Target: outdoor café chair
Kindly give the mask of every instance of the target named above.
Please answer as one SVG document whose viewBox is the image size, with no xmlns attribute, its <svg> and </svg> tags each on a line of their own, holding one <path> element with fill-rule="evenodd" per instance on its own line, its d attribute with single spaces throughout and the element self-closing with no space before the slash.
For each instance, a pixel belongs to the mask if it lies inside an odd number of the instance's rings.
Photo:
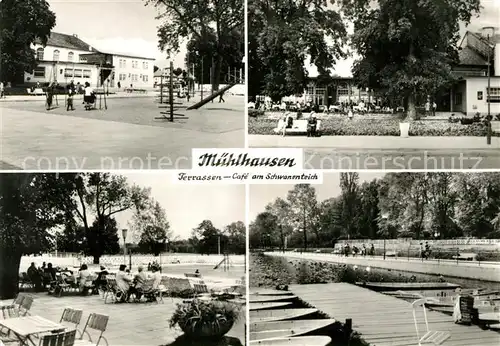
<svg viewBox="0 0 500 346">
<path fill-rule="evenodd" d="M 106 329 L 109 318 L 110 316 L 93 313 L 92 312 L 89 316 L 85 326 L 82 332 L 81 338 L 75 341 L 75 346 L 84 346 L 91 345 L 98 346 L 103 339 L 107 346 L 108 342 L 103 335 Z M 95 344 L 92 340 L 92 337 L 89 332 L 89 329 L 93 330 L 98 332 L 98 336 Z M 85 334 L 87 335 L 89 340 L 84 340 L 83 338 Z"/>
<path fill-rule="evenodd" d="M 106 291 L 104 298 L 104 303 L 106 304 L 109 296 L 111 298 L 113 302 L 122 301 L 127 301 L 128 299 L 127 292 L 123 292 L 118 286 L 116 282 L 116 279 L 112 278 L 114 279 L 108 279 L 108 283 Z"/>
<path fill-rule="evenodd" d="M 440 345 L 452 335 L 448 332 L 440 331 L 431 331 L 429 328 L 426 309 L 425 304 L 427 300 L 426 298 L 422 298 L 417 300 L 412 303 L 413 315 L 418 343 L 419 346 L 422 346 L 422 344 L 427 344 L 431 343 L 435 345 Z M 422 306 L 425 324 L 426 326 L 426 331 L 422 337 L 418 328 L 417 313 L 417 309 Z"/>
<path fill-rule="evenodd" d="M 145 283 L 141 290 L 143 295 L 150 301 L 153 301 L 157 303 L 162 302 L 163 302 L 162 293 L 162 291 L 158 288 L 154 288 L 154 279 L 150 279 L 145 282 Z"/>
<path fill-rule="evenodd" d="M 84 311 L 80 310 L 69 308 L 65 308 L 62 314 L 60 321 L 60 323 L 65 322 L 74 324 L 74 328 L 78 331 L 78 327 L 81 321 L 82 316 L 83 312 Z"/>
<path fill-rule="evenodd" d="M 63 332 L 48 334 L 43 335 L 40 339 L 39 346 L 73 346 L 75 343 L 76 334 L 76 330 L 71 330 Z"/>
<path fill-rule="evenodd" d="M 20 286 L 20 288 L 27 288 L 31 289 L 33 288 L 33 284 L 31 280 L 26 272 L 22 272 L 20 276 L 20 282 L 19 280 Z"/>
<path fill-rule="evenodd" d="M 63 275 L 58 275 L 56 276 L 56 280 L 54 283 L 55 294 L 60 298 L 63 292 L 64 291 L 68 291 L 71 289 L 71 285 L 65 281 Z"/>
<path fill-rule="evenodd" d="M 22 293 L 20 293 L 14 300 L 11 305 L 3 306 L 1 307 L 2 313 L 4 319 L 18 317 L 22 317 L 28 315 L 30 309 L 33 302 L 33 297 Z"/>
</svg>

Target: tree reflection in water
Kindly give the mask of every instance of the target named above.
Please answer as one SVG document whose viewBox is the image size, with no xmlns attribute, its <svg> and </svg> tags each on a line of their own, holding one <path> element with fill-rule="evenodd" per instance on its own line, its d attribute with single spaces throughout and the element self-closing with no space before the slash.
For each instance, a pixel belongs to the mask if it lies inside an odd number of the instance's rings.
<svg viewBox="0 0 500 346">
<path fill-rule="evenodd" d="M 243 346 L 242 342 L 238 338 L 226 336 L 221 339 L 213 340 L 203 338 L 203 346 Z M 167 344 L 161 346 L 200 346 L 200 340 L 196 339 L 188 338 L 183 335 L 178 337 L 174 342 Z"/>
</svg>

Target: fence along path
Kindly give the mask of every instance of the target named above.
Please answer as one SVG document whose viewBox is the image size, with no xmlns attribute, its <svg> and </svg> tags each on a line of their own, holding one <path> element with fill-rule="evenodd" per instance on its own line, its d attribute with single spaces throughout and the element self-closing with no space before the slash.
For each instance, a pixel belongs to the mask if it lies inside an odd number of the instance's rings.
<svg viewBox="0 0 500 346">
<path fill-rule="evenodd" d="M 347 283 L 332 283 L 326 284 L 292 285 L 289 290 L 305 302 L 325 313 L 336 320 L 343 321 L 348 318 L 352 319 L 353 330 L 361 334 L 362 338 L 372 346 L 414 346 L 418 345 L 411 304 L 403 300 L 389 296 Z M 446 346 L 470 346 L 474 345 L 489 346 L 500 346 L 500 333 L 489 330 L 483 330 L 474 325 L 470 326 L 459 325 L 454 323 L 452 317 L 438 312 L 427 310 L 427 314 L 430 330 L 437 331 L 449 332 L 452 336 L 441 345 Z M 417 312 L 418 326 L 421 337 L 426 330 L 421 307 Z"/>
</svg>

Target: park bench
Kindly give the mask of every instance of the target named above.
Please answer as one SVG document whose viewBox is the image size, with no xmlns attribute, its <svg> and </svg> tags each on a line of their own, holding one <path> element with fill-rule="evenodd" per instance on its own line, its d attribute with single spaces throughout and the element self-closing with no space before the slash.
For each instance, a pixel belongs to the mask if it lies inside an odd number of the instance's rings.
<svg viewBox="0 0 500 346">
<path fill-rule="evenodd" d="M 464 252 L 465 253 L 460 253 L 451 257 L 456 260 L 461 260 L 472 261 L 476 259 L 477 255 L 476 253 L 472 253 Z"/>
<path fill-rule="evenodd" d="M 148 91 L 144 89 L 129 88 L 125 88 L 124 90 L 129 93 L 137 92 L 140 93 L 145 93 Z"/>
<path fill-rule="evenodd" d="M 35 95 L 33 96 L 40 95 L 44 95 L 45 93 L 42 88 L 35 88 L 33 91 L 29 88 L 25 89 L 27 90 L 28 95 Z"/>
<path fill-rule="evenodd" d="M 287 128 L 284 133 L 307 133 L 307 128 L 308 120 L 306 119 L 301 119 L 299 120 L 294 120 L 292 126 L 292 128 Z M 283 119 L 280 119 L 277 126 L 273 131 L 278 134 L 282 132 L 285 122 Z M 317 120 L 316 131 L 317 134 L 319 134 L 321 130 L 320 131 L 321 120 Z"/>
</svg>

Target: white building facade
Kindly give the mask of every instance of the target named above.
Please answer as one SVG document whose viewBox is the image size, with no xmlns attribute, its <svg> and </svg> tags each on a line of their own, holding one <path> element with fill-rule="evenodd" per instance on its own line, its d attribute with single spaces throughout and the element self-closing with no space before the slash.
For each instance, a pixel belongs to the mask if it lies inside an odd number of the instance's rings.
<svg viewBox="0 0 500 346">
<path fill-rule="evenodd" d="M 32 84 L 40 83 L 41 85 L 54 82 L 64 85 L 68 84 L 73 80 L 75 84 L 88 82 L 94 87 L 106 86 L 112 88 L 118 87 L 123 88 L 132 86 L 134 88 L 153 88 L 153 80 L 154 58 L 137 57 L 99 51 L 75 36 L 52 32 L 45 46 L 38 42 L 33 46 L 39 65 L 30 73 L 25 73 L 25 83 Z"/>
</svg>

